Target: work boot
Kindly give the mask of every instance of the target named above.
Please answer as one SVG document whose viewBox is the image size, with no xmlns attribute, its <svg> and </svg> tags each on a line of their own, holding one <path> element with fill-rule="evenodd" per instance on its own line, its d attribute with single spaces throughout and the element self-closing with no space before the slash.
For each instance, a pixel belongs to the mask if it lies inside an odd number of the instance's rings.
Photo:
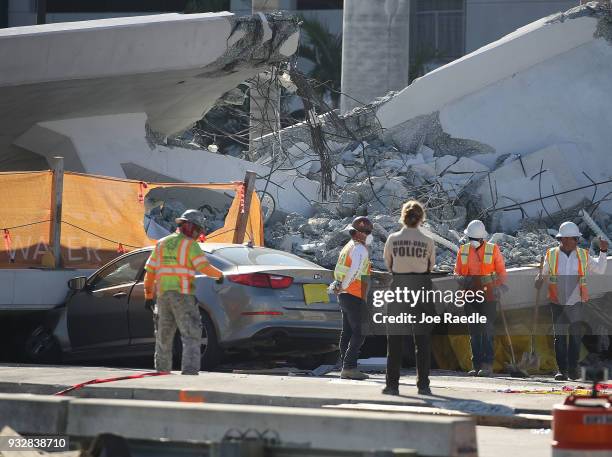
<svg viewBox="0 0 612 457">
<path fill-rule="evenodd" d="M 382 394 L 395 396 L 399 396 L 399 388 L 397 387 L 393 387 L 387 386 L 382 390 Z"/>
<path fill-rule="evenodd" d="M 554 380 L 559 381 L 566 381 L 568 380 L 568 376 L 560 371 L 556 373 L 554 377 Z"/>
<path fill-rule="evenodd" d="M 577 380 L 581 379 L 581 370 L 577 367 L 573 367 L 575 368 L 570 369 L 567 377 L 572 380 Z"/>
<path fill-rule="evenodd" d="M 492 373 L 492 368 L 491 364 L 483 364 L 480 370 L 478 371 L 477 376 L 480 377 L 490 377 Z"/>
<path fill-rule="evenodd" d="M 432 395 L 432 392 L 430 388 L 429 387 L 425 387 L 423 388 L 419 388 L 418 390 L 418 394 L 421 395 Z"/>
<path fill-rule="evenodd" d="M 344 368 L 341 373 L 341 379 L 363 380 L 370 378 L 367 374 L 363 373 L 356 368 Z"/>
</svg>

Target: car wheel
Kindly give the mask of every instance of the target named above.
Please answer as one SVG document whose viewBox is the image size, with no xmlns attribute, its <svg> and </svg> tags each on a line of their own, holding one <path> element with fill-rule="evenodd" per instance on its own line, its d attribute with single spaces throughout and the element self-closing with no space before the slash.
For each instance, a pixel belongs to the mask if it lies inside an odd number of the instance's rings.
<svg viewBox="0 0 612 457">
<path fill-rule="evenodd" d="M 200 308 L 202 324 L 201 355 L 201 371 L 209 371 L 218 366 L 223 356 L 223 352 L 219 346 L 216 331 L 213 322 L 205 311 Z M 174 340 L 173 355 L 173 368 L 177 370 L 181 369 L 182 349 L 181 333 L 177 330 Z"/>
<path fill-rule="evenodd" d="M 27 339 L 25 343 L 25 352 L 28 359 L 33 362 L 38 363 L 61 363 L 62 353 L 59 343 L 51 331 L 42 326 L 38 326 Z"/>
</svg>

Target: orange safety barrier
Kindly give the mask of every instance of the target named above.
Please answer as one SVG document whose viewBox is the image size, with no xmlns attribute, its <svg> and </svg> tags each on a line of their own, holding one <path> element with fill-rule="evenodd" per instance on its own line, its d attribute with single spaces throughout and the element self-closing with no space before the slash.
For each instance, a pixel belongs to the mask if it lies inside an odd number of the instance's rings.
<svg viewBox="0 0 612 457">
<path fill-rule="evenodd" d="M 572 396 L 567 397 L 563 405 L 556 405 L 553 409 L 553 453 L 553 457 L 559 457 L 608 456 L 612 455 L 612 396 L 600 396 L 594 399 Z"/>
<path fill-rule="evenodd" d="M 147 193 L 158 188 L 194 188 L 234 192 L 234 199 L 226 216 L 224 226 L 206 236 L 206 242 L 232 242 L 238 221 L 244 208 L 243 182 L 194 184 L 190 183 L 146 183 L 138 181 L 66 172 L 63 181 L 61 237 L 62 266 L 74 268 L 96 268 L 125 252 L 156 243 L 147 237 L 143 223 L 145 210 L 144 199 Z M 0 231 L 4 242 L 0 244 L 0 268 L 16 268 L 41 267 L 43 257 L 50 249 L 52 222 L 51 210 L 53 175 L 51 171 L 36 172 L 0 173 Z M 245 239 L 257 246 L 263 245 L 264 240 L 261 207 L 258 196 L 253 192 L 247 223 Z"/>
</svg>

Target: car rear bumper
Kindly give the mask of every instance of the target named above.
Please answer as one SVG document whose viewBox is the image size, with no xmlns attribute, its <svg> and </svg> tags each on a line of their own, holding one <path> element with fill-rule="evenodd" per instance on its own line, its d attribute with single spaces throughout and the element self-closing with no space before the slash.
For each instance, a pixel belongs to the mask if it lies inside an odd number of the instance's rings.
<svg viewBox="0 0 612 457">
<path fill-rule="evenodd" d="M 285 326 L 272 324 L 258 330 L 249 337 L 222 342 L 221 344 L 224 348 L 239 349 L 245 349 L 279 354 L 306 353 L 310 354 L 328 352 L 337 349 L 341 330 L 340 326 L 324 328 L 320 327 L 292 326 Z"/>
</svg>

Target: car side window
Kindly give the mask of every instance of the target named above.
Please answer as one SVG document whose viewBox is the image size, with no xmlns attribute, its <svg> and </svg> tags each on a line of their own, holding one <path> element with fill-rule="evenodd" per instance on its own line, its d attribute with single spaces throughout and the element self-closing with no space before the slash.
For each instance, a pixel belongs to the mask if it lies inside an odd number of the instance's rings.
<svg viewBox="0 0 612 457">
<path fill-rule="evenodd" d="M 129 283 L 135 282 L 140 275 L 150 252 L 146 251 L 127 256 L 110 265 L 100 272 L 94 279 L 91 285 L 94 289 L 102 289 Z"/>
</svg>

